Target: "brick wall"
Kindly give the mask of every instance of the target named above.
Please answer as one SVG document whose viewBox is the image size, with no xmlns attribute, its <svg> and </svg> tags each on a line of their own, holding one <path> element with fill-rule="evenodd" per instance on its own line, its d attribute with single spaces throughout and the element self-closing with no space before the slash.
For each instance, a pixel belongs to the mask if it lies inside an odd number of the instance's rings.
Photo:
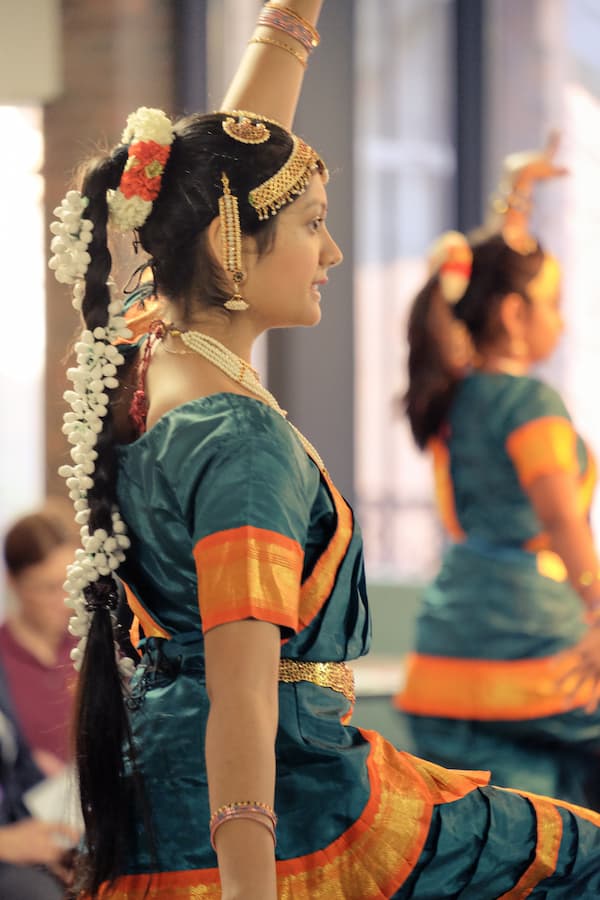
<svg viewBox="0 0 600 900">
<path fill-rule="evenodd" d="M 70 186 L 79 162 L 102 148 L 117 143 L 129 112 L 142 105 L 159 107 L 170 113 L 175 113 L 175 50 L 173 16 L 174 3 L 169 0 L 63 0 L 62 33 L 65 94 L 44 109 L 45 160 L 44 169 L 46 216 L 48 224 L 53 220 L 52 211 Z M 67 386 L 64 373 L 66 351 L 76 332 L 77 319 L 71 305 L 69 289 L 57 283 L 49 273 L 46 290 L 47 341 L 45 410 L 46 430 L 47 491 L 64 494 L 64 482 L 57 474 L 57 468 L 68 458 L 68 445 L 61 431 L 64 402 L 61 395 Z"/>
</svg>

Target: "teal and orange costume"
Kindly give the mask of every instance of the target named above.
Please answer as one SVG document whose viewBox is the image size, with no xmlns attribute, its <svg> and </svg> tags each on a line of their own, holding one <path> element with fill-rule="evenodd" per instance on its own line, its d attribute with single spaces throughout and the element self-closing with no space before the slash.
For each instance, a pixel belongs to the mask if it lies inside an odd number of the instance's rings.
<svg viewBox="0 0 600 900">
<path fill-rule="evenodd" d="M 150 430 L 119 450 L 118 497 L 133 545 L 121 573 L 140 634 L 141 660 L 135 672 L 129 703 L 137 757 L 154 829 L 155 855 L 151 853 L 140 814 L 133 817 L 129 860 L 109 896 L 117 898 L 219 898 L 218 862 L 209 842 L 209 813 L 204 738 L 209 705 L 204 674 L 203 633 L 223 623 L 252 618 L 280 625 L 282 637 L 275 807 L 279 818 L 276 854 L 280 897 L 296 900 L 382 900 L 427 897 L 517 898 L 529 895 L 542 897 L 595 896 L 600 892 L 600 815 L 541 798 L 487 787 L 487 772 L 452 772 L 395 749 L 378 734 L 351 727 L 352 691 L 342 663 L 368 652 L 370 633 L 360 534 L 351 511 L 324 471 L 309 457 L 286 421 L 263 403 L 239 394 L 221 393 L 188 402 L 165 414 Z"/>
<path fill-rule="evenodd" d="M 526 788 L 588 805 L 595 802 L 593 787 L 600 751 L 600 712 L 586 713 L 590 684 L 572 694 L 568 674 L 577 660 L 576 646 L 586 629 L 582 600 L 570 584 L 562 561 L 551 549 L 526 493 L 526 487 L 541 475 L 566 470 L 577 477 L 580 510 L 589 511 L 595 480 L 595 466 L 591 452 L 576 433 L 561 398 L 552 388 L 533 378 L 475 371 L 463 380 L 454 399 L 445 433 L 432 440 L 437 499 L 444 524 L 452 539 L 435 582 L 425 591 L 417 627 L 416 649 L 409 659 L 406 686 L 395 702 L 410 716 L 418 752 L 443 764 L 490 768 L 495 784 Z"/>
</svg>

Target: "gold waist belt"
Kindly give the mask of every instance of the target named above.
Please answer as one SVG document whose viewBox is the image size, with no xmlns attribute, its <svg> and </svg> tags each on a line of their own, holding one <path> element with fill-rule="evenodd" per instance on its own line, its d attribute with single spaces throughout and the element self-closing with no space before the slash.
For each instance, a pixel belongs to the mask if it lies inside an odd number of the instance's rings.
<svg viewBox="0 0 600 900">
<path fill-rule="evenodd" d="M 292 683 L 306 681 L 323 687 L 327 687 L 344 695 L 352 705 L 355 701 L 354 678 L 352 670 L 343 662 L 318 662 L 302 661 L 286 658 L 281 658 L 279 666 L 279 682 Z"/>
</svg>

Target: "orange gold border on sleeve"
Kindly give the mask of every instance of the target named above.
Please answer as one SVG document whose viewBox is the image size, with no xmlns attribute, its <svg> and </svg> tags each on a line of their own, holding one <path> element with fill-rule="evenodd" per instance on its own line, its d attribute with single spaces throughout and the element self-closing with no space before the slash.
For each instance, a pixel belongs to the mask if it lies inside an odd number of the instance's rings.
<svg viewBox="0 0 600 900">
<path fill-rule="evenodd" d="M 579 476 L 579 469 L 576 445 L 577 437 L 571 422 L 566 418 L 547 416 L 530 421 L 511 432 L 506 441 L 506 449 L 515 467 L 521 484 L 525 489 L 538 477 L 563 471 Z"/>
<path fill-rule="evenodd" d="M 592 698 L 592 685 L 588 682 L 577 687 L 573 693 L 573 679 L 568 677 L 579 661 L 578 649 L 574 647 L 554 656 L 510 661 L 447 658 L 414 653 L 408 656 L 405 688 L 395 699 L 395 705 L 406 712 L 426 716 L 488 720 L 519 720 L 548 716 L 585 706 Z"/>
<path fill-rule="evenodd" d="M 269 622 L 297 631 L 299 595 L 304 555 L 302 548 L 295 540 L 275 532 L 250 526 L 244 526 L 214 533 L 198 541 L 193 551 L 198 581 L 198 592 L 203 631 L 230 622 L 251 618 Z"/>
</svg>

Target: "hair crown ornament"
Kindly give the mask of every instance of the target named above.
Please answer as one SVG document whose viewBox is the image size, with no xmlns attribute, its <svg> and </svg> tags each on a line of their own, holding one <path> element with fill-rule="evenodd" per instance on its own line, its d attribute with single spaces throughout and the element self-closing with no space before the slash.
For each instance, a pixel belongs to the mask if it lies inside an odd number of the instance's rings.
<svg viewBox="0 0 600 900">
<path fill-rule="evenodd" d="M 269 140 L 271 133 L 268 129 L 264 121 L 252 122 L 249 117 L 241 112 L 237 114 L 237 120 L 230 115 L 223 121 L 222 126 L 223 130 L 227 135 L 241 143 L 250 144 L 261 144 Z"/>
<path fill-rule="evenodd" d="M 292 202 L 304 192 L 312 175 L 320 172 L 326 184 L 328 177 L 328 171 L 324 162 L 314 149 L 296 135 L 275 121 L 246 110 L 221 111 L 227 116 L 222 124 L 224 132 L 230 137 L 240 143 L 253 144 L 265 143 L 272 136 L 267 124 L 274 125 L 289 134 L 292 141 L 292 147 L 289 157 L 280 169 L 271 177 L 251 190 L 248 195 L 248 202 L 255 209 L 259 220 L 265 220 L 274 215 L 285 205 Z"/>
</svg>

